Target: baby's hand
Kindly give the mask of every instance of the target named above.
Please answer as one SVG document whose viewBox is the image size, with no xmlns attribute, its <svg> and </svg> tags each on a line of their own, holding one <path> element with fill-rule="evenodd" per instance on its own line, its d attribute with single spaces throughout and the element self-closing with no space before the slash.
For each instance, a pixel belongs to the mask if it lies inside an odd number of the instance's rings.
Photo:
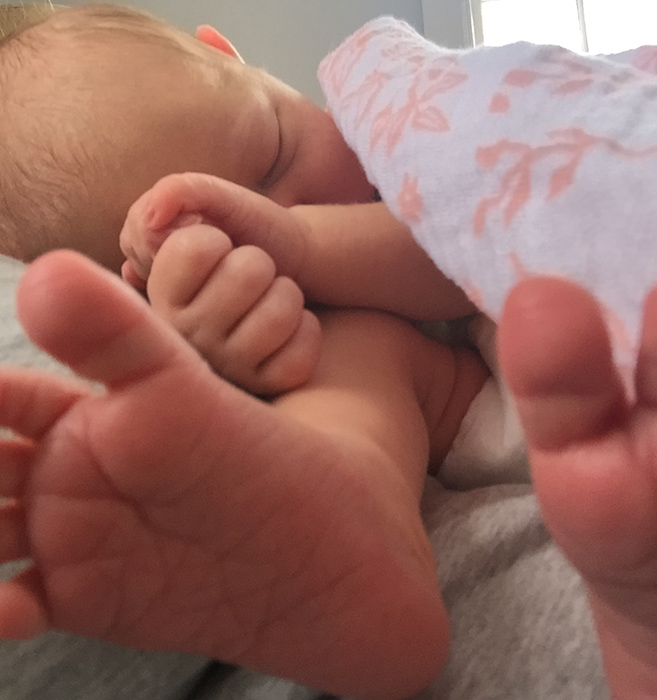
<svg viewBox="0 0 657 700">
<path fill-rule="evenodd" d="M 293 212 L 248 189 L 214 176 L 195 173 L 184 173 L 165 176 L 134 203 L 128 213 L 120 238 L 121 248 L 127 260 L 123 268 L 123 276 L 133 286 L 145 288 L 153 259 L 163 242 L 172 231 L 196 223 L 207 223 L 216 226 L 228 235 L 235 246 L 249 244 L 265 249 L 275 262 L 279 273 L 295 278 L 300 267 L 308 237 L 307 223 Z"/>
<path fill-rule="evenodd" d="M 297 388 L 309 379 L 319 360 L 320 330 L 318 319 L 304 307 L 304 297 L 298 286 L 290 278 L 277 275 L 276 266 L 269 255 L 255 246 L 234 247 L 229 237 L 215 227 L 197 223 L 175 230 L 166 237 L 153 257 L 147 284 L 148 295 L 153 309 L 187 339 L 220 375 L 252 393 L 269 396 Z"/>
</svg>

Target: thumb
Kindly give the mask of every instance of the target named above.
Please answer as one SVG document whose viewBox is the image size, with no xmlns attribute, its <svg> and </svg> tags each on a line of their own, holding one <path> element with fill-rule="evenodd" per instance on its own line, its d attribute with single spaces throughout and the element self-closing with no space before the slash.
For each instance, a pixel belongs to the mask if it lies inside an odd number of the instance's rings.
<svg viewBox="0 0 657 700">
<path fill-rule="evenodd" d="M 200 214 L 204 220 L 219 228 L 230 237 L 235 246 L 253 245 L 261 248 L 270 255 L 275 262 L 279 274 L 294 278 L 299 270 L 304 253 L 308 224 L 289 209 L 277 204 L 266 197 L 227 180 L 202 173 L 187 173 L 167 176 L 158 181 L 148 193 L 150 214 L 149 227 L 156 230 L 172 226 L 180 217 L 190 213 Z"/>
<path fill-rule="evenodd" d="M 196 354 L 165 322 L 157 318 L 143 299 L 116 276 L 77 253 L 61 250 L 44 255 L 29 266 L 20 283 L 17 294 L 18 316 L 28 336 L 40 348 L 84 377 L 113 388 L 145 378 L 169 365 L 187 362 Z"/>
</svg>

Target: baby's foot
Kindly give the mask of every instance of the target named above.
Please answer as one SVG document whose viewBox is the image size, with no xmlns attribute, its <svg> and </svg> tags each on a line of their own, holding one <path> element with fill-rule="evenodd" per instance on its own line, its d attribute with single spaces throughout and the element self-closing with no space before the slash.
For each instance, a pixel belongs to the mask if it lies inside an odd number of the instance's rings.
<svg viewBox="0 0 657 700">
<path fill-rule="evenodd" d="M 520 284 L 508 299 L 499 332 L 501 366 L 516 398 L 528 441 L 534 483 L 548 528 L 585 580 L 599 634 L 610 688 L 616 699 L 657 698 L 657 290 L 646 300 L 643 333 L 635 383 L 636 400 L 627 400 L 620 375 L 613 366 L 610 344 L 599 307 L 587 293 L 570 283 L 541 277 Z"/>
<path fill-rule="evenodd" d="M 361 446 L 345 446 L 245 394 L 216 377 L 192 349 L 119 280 L 72 252 L 51 253 L 30 267 L 19 291 L 19 310 L 24 325 L 35 342 L 85 376 L 107 386 L 103 395 L 48 375 L 5 370 L 0 373 L 0 422 L 20 435 L 18 441 L 0 443 L 0 495 L 15 500 L 0 511 L 0 562 L 30 556 L 34 566 L 18 578 L 0 585 L 0 637 L 30 636 L 51 627 L 134 646 L 197 653 L 252 667 L 330 691 L 376 698 L 407 696 L 428 682 L 444 658 L 447 632 L 431 553 L 418 517 L 416 499 L 400 485 L 398 470 Z"/>
</svg>

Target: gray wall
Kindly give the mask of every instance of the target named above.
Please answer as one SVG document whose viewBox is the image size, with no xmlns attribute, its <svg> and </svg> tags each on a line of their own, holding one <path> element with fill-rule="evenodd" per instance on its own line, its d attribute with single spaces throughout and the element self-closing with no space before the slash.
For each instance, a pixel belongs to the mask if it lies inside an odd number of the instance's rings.
<svg viewBox="0 0 657 700">
<path fill-rule="evenodd" d="M 247 62 L 263 67 L 321 104 L 323 100 L 316 78 L 316 71 L 320 60 L 350 34 L 367 21 L 379 15 L 388 14 L 404 19 L 431 40 L 449 47 L 468 46 L 472 40 L 471 4 L 481 0 L 104 0 L 126 3 L 145 9 L 191 32 L 201 23 L 213 24 L 231 39 Z M 103 0 L 53 0 L 60 3 L 73 5 Z M 20 3 L 20 0 L 0 0 L 0 5 Z"/>
<path fill-rule="evenodd" d="M 452 48 L 459 48 L 473 46 L 477 32 L 475 26 L 481 15 L 481 0 L 422 0 L 424 28 L 424 35 L 431 40 L 441 45 Z M 480 27 L 478 29 L 481 35 Z"/>
<path fill-rule="evenodd" d="M 420 32 L 424 30 L 422 0 L 127 0 L 128 4 L 141 7 L 190 31 L 202 23 L 213 24 L 233 42 L 247 62 L 260 66 L 311 97 L 321 104 L 323 100 L 315 76 L 319 61 L 345 38 L 368 20 L 382 14 L 390 14 L 406 20 Z M 80 4 L 81 0 L 59 0 L 67 4 Z"/>
</svg>

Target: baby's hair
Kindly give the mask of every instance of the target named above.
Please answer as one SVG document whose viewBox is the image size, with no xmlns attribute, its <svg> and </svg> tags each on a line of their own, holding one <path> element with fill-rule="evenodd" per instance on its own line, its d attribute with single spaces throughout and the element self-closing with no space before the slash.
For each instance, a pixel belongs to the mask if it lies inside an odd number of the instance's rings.
<svg viewBox="0 0 657 700">
<path fill-rule="evenodd" d="M 44 20 L 61 7 L 50 2 L 45 2 L 41 3 L 31 3 L 0 5 L 0 38 L 6 38 Z"/>
<path fill-rule="evenodd" d="M 96 206 L 89 182 L 100 182 L 104 171 L 112 172 L 111 163 L 98 163 L 97 149 L 105 137 L 77 108 L 87 86 L 77 83 L 68 73 L 71 64 L 56 57 L 80 51 L 94 61 L 96 50 L 121 40 L 134 41 L 151 42 L 167 50 L 177 51 L 194 61 L 194 41 L 183 33 L 147 13 L 120 5 L 92 4 L 66 8 L 44 2 L 0 7 L 0 252 L 29 262 L 45 251 L 84 237 L 79 235 L 81 228 L 89 225 L 82 212 Z"/>
</svg>

